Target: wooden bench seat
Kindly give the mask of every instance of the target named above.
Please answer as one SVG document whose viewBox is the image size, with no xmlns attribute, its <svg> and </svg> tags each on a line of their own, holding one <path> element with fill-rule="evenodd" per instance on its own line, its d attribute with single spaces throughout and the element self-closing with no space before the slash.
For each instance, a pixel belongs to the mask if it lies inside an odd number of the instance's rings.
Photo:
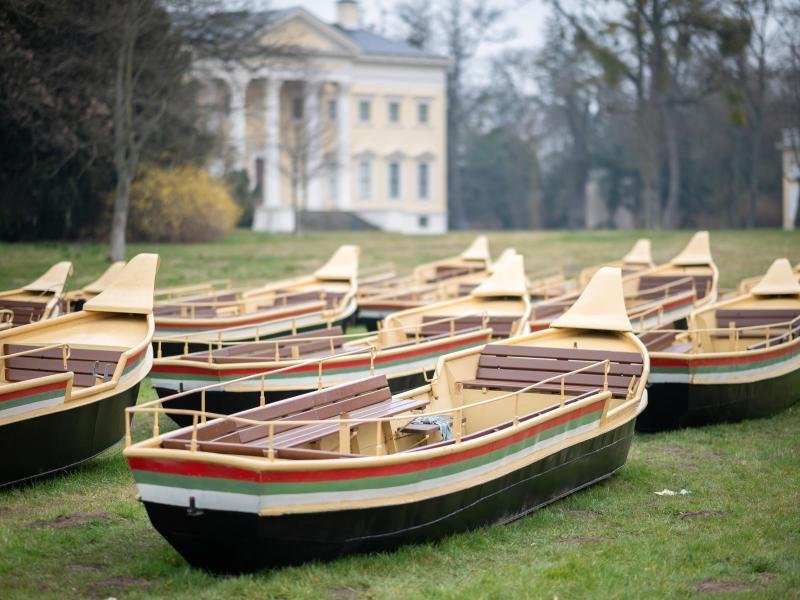
<svg viewBox="0 0 800 600">
<path fill-rule="evenodd" d="M 378 375 L 354 382 L 312 392 L 239 413 L 235 416 L 257 420 L 281 421 L 274 427 L 273 448 L 291 448 L 314 442 L 339 431 L 339 425 L 335 418 L 345 414 L 352 418 L 384 418 L 424 407 L 428 401 L 399 399 L 393 398 L 385 375 Z M 197 427 L 198 449 L 212 452 L 241 453 L 258 455 L 269 446 L 269 427 L 265 425 L 242 425 L 225 419 Z M 191 430 L 165 438 L 161 445 L 166 448 L 188 449 L 191 441 Z M 333 419 L 329 422 L 307 425 L 298 424 L 292 421 Z M 359 425 L 353 425 L 351 429 L 357 429 Z"/>
<path fill-rule="evenodd" d="M 656 352 L 664 349 L 672 345 L 675 339 L 676 334 L 673 332 L 656 332 L 648 332 L 640 334 L 639 338 L 648 350 L 650 352 Z"/>
<path fill-rule="evenodd" d="M 27 301 L 4 299 L 0 298 L 0 310 L 4 309 L 9 310 L 14 314 L 11 320 L 13 326 L 19 326 L 35 322 L 41 319 L 46 309 L 47 303 L 46 299 L 40 302 L 34 301 Z"/>
<path fill-rule="evenodd" d="M 71 348 L 66 370 L 65 370 L 60 347 L 34 353 L 5 359 L 5 379 L 9 382 L 23 381 L 57 373 L 72 371 L 74 375 L 73 384 L 82 387 L 91 387 L 99 381 L 104 382 L 111 379 L 121 356 L 122 352 L 98 349 L 87 349 Z M 37 346 L 14 344 L 7 344 L 3 346 L 2 354 L 12 354 L 33 349 Z"/>
<path fill-rule="evenodd" d="M 197 318 L 213 317 L 216 316 L 216 308 L 206 305 L 213 302 L 228 303 L 236 300 L 236 292 L 223 292 L 216 294 L 208 295 L 183 301 L 179 299 L 174 300 L 184 305 L 182 306 L 167 304 L 154 307 L 153 312 L 154 316 L 181 316 L 181 311 L 188 316 L 193 315 Z M 203 305 L 194 307 L 194 313 L 190 304 Z"/>
<path fill-rule="evenodd" d="M 460 438 L 462 442 L 476 439 L 507 428 L 513 425 L 513 420 L 507 420 L 487 428 L 465 435 Z M 561 403 L 559 402 L 539 410 L 520 416 L 517 422 L 524 422 L 553 411 L 561 407 Z M 455 438 L 451 438 L 423 446 L 411 448 L 407 452 L 413 452 L 450 445 L 456 442 Z M 585 391 L 574 397 L 568 399 L 564 402 L 564 406 L 572 404 L 589 397 L 602 391 L 602 388 Z"/>
<path fill-rule="evenodd" d="M 638 298 L 656 298 L 668 296 L 694 289 L 699 300 L 709 294 L 713 279 L 711 274 L 686 274 L 664 275 L 646 275 L 639 278 L 638 293 Z M 654 288 L 660 288 L 650 292 Z"/>
<path fill-rule="evenodd" d="M 274 307 L 291 306 L 313 302 L 324 301 L 327 309 L 336 307 L 341 301 L 345 294 L 342 292 L 333 292 L 322 290 L 316 290 L 304 292 L 280 291 L 275 292 L 280 296 L 275 300 Z"/>
<path fill-rule="evenodd" d="M 722 328 L 733 327 L 763 326 L 791 321 L 800 315 L 800 310 L 788 308 L 790 309 L 720 309 L 716 310 L 717 326 Z"/>
<path fill-rule="evenodd" d="M 278 356 L 281 360 L 301 357 L 320 352 L 328 351 L 332 353 L 341 348 L 344 340 L 341 326 L 337 326 L 332 328 L 313 330 L 293 335 L 277 337 L 261 342 L 238 344 L 211 351 L 213 363 L 224 364 L 241 362 L 266 361 L 276 360 L 276 343 Z M 183 356 L 183 360 L 202 362 L 208 362 L 208 350 L 196 352 Z M 327 339 L 312 339 L 314 338 L 329 338 Z"/>
<path fill-rule="evenodd" d="M 567 302 L 556 302 L 539 304 L 533 307 L 533 319 L 538 320 L 548 318 L 554 318 L 564 313 L 574 302 L 574 299 Z"/>
<path fill-rule="evenodd" d="M 483 270 L 483 267 L 476 266 L 476 267 L 440 265 L 436 267 L 434 276 L 428 281 L 440 281 L 469 274 L 470 273 Z"/>
<path fill-rule="evenodd" d="M 468 329 L 484 327 L 484 320 L 482 316 L 453 317 L 442 315 L 424 315 L 420 335 L 427 337 L 458 332 Z M 496 338 L 505 338 L 511 335 L 520 319 L 520 316 L 496 316 L 488 316 L 486 327 L 490 327 L 493 331 L 492 335 Z"/>
<path fill-rule="evenodd" d="M 643 368 L 642 359 L 638 353 L 626 352 L 612 352 L 567 348 L 536 347 L 490 344 L 485 346 L 479 358 L 475 379 L 462 382 L 464 388 L 479 389 L 510 390 L 521 389 L 539 381 L 586 366 L 591 363 L 607 359 L 611 361 L 608 378 L 608 388 L 614 397 L 626 397 L 633 378 L 640 376 Z M 581 394 L 594 389 L 602 389 L 604 384 L 604 365 L 599 365 L 565 378 L 565 393 Z M 561 393 L 560 380 L 534 388 L 538 393 Z"/>
</svg>

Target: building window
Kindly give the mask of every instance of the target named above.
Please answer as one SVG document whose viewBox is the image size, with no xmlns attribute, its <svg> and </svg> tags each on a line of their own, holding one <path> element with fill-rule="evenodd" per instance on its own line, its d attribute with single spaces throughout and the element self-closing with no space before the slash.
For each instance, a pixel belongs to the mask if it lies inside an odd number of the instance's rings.
<svg viewBox="0 0 800 600">
<path fill-rule="evenodd" d="M 388 117 L 389 123 L 394 124 L 399 124 L 400 120 L 400 102 L 396 100 L 393 100 L 388 102 Z"/>
<path fill-rule="evenodd" d="M 361 159 L 358 164 L 358 174 L 359 194 L 359 198 L 363 200 L 369 199 L 371 196 L 371 161 L 368 159 Z"/>
<path fill-rule="evenodd" d="M 426 161 L 420 161 L 417 167 L 418 199 L 425 200 L 429 199 L 430 187 L 430 164 Z"/>
<path fill-rule="evenodd" d="M 292 101 L 292 115 L 294 120 L 299 121 L 303 119 L 304 106 L 303 98 L 299 97 L 294 97 Z"/>
<path fill-rule="evenodd" d="M 399 199 L 400 195 L 400 165 L 399 161 L 394 160 L 388 163 L 388 184 L 389 188 L 388 190 L 390 199 Z"/>
<path fill-rule="evenodd" d="M 423 125 L 429 124 L 429 111 L 430 107 L 428 101 L 419 101 L 417 107 L 418 124 Z"/>
<path fill-rule="evenodd" d="M 370 123 L 370 112 L 371 107 L 370 105 L 370 101 L 366 99 L 359 100 L 359 123 Z"/>
<path fill-rule="evenodd" d="M 429 220 L 427 215 L 420 215 L 418 219 L 418 224 L 420 228 L 427 228 L 429 223 Z"/>
<path fill-rule="evenodd" d="M 330 99 L 328 102 L 328 115 L 330 121 L 335 121 L 337 118 L 337 103 L 336 99 Z"/>
</svg>

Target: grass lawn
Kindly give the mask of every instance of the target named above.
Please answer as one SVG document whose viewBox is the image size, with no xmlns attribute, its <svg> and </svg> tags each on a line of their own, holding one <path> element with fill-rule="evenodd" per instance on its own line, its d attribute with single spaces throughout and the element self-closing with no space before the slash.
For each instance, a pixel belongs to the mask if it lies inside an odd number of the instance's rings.
<svg viewBox="0 0 800 600">
<path fill-rule="evenodd" d="M 152 528 L 139 502 L 119 445 L 78 469 L 19 488 L 0 490 L 0 598 L 219 598 L 242 597 L 265 598 L 623 598 L 672 597 L 800 598 L 800 404 L 771 419 L 636 437 L 627 466 L 609 480 L 548 506 L 508 526 L 496 526 L 425 545 L 402 548 L 393 553 L 350 557 L 326 564 L 314 564 L 237 577 L 216 578 L 190 568 Z M 163 257 L 158 283 L 163 286 L 221 277 L 257 282 L 311 271 L 342 242 L 359 242 L 366 267 L 392 260 L 403 273 L 416 263 L 456 254 L 472 240 L 471 232 L 422 239 L 375 233 L 313 234 L 297 238 L 237 232 L 221 243 L 177 246 L 133 245 L 129 252 L 156 251 Z M 525 255 L 528 273 L 552 272 L 560 268 L 571 274 L 582 266 L 620 257 L 642 232 L 534 233 L 490 233 L 493 254 L 511 245 Z M 40 243 L 16 245 L 1 244 L 0 290 L 30 282 L 56 260 L 71 259 L 76 269 L 71 289 L 93 280 L 106 266 L 104 245 Z M 775 257 L 788 256 L 793 263 L 800 260 L 800 235 L 773 231 L 712 232 L 712 248 L 721 273 L 721 287 L 731 288 L 743 277 L 763 272 Z M 650 232 L 657 263 L 680 251 L 690 232 Z M 687 496 L 657 496 L 653 492 L 666 488 L 691 490 Z M 147 436 L 148 424 L 137 420 L 135 438 Z M 139 401 L 155 397 L 145 380 Z"/>
</svg>

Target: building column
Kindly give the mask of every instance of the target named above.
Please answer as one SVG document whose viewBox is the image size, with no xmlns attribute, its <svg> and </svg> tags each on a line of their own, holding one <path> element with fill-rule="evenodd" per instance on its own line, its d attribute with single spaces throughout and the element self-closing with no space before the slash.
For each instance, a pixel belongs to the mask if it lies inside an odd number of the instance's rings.
<svg viewBox="0 0 800 600">
<path fill-rule="evenodd" d="M 279 150 L 280 122 L 279 118 L 280 108 L 280 92 L 282 84 L 280 80 L 271 79 L 265 81 L 264 95 L 265 99 L 265 138 L 264 142 L 265 170 L 265 184 L 262 190 L 262 205 L 266 207 L 279 207 L 281 203 L 280 192 L 280 154 Z"/>
<path fill-rule="evenodd" d="M 246 168 L 245 162 L 246 144 L 246 92 L 248 81 L 245 77 L 244 79 L 233 78 L 230 82 L 231 101 L 230 108 L 230 139 L 232 154 L 232 159 L 231 163 L 234 170 L 241 170 Z"/>
<path fill-rule="evenodd" d="M 338 87 L 336 110 L 336 119 L 337 136 L 336 157 L 337 179 L 338 186 L 337 195 L 337 209 L 342 210 L 349 210 L 351 203 L 351 179 L 350 170 L 351 166 L 350 145 L 350 117 L 349 94 L 348 86 L 340 83 Z"/>
<path fill-rule="evenodd" d="M 319 83 L 306 82 L 306 92 L 304 97 L 305 103 L 303 116 L 306 124 L 305 133 L 307 137 L 306 142 L 307 146 L 305 171 L 307 187 L 306 191 L 305 206 L 306 210 L 318 210 L 322 209 L 320 178 L 324 172 L 324 167 L 322 163 L 321 146 L 321 134 L 320 104 L 319 100 L 320 88 Z"/>
</svg>

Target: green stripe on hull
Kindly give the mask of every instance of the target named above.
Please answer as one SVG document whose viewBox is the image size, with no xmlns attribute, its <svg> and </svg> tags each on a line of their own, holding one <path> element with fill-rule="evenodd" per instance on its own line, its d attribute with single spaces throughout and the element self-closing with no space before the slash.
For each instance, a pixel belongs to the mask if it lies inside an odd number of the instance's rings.
<svg viewBox="0 0 800 600">
<path fill-rule="evenodd" d="M 487 465 L 498 460 L 576 428 L 589 424 L 597 420 L 602 410 L 598 410 L 551 428 L 530 437 L 505 447 L 460 462 L 404 474 L 322 482 L 290 483 L 265 483 L 249 482 L 218 478 L 197 477 L 149 472 L 139 470 L 133 472 L 136 483 L 188 489 L 195 489 L 256 495 L 267 495 L 332 492 L 395 487 L 457 474 L 462 471 Z"/>
</svg>

